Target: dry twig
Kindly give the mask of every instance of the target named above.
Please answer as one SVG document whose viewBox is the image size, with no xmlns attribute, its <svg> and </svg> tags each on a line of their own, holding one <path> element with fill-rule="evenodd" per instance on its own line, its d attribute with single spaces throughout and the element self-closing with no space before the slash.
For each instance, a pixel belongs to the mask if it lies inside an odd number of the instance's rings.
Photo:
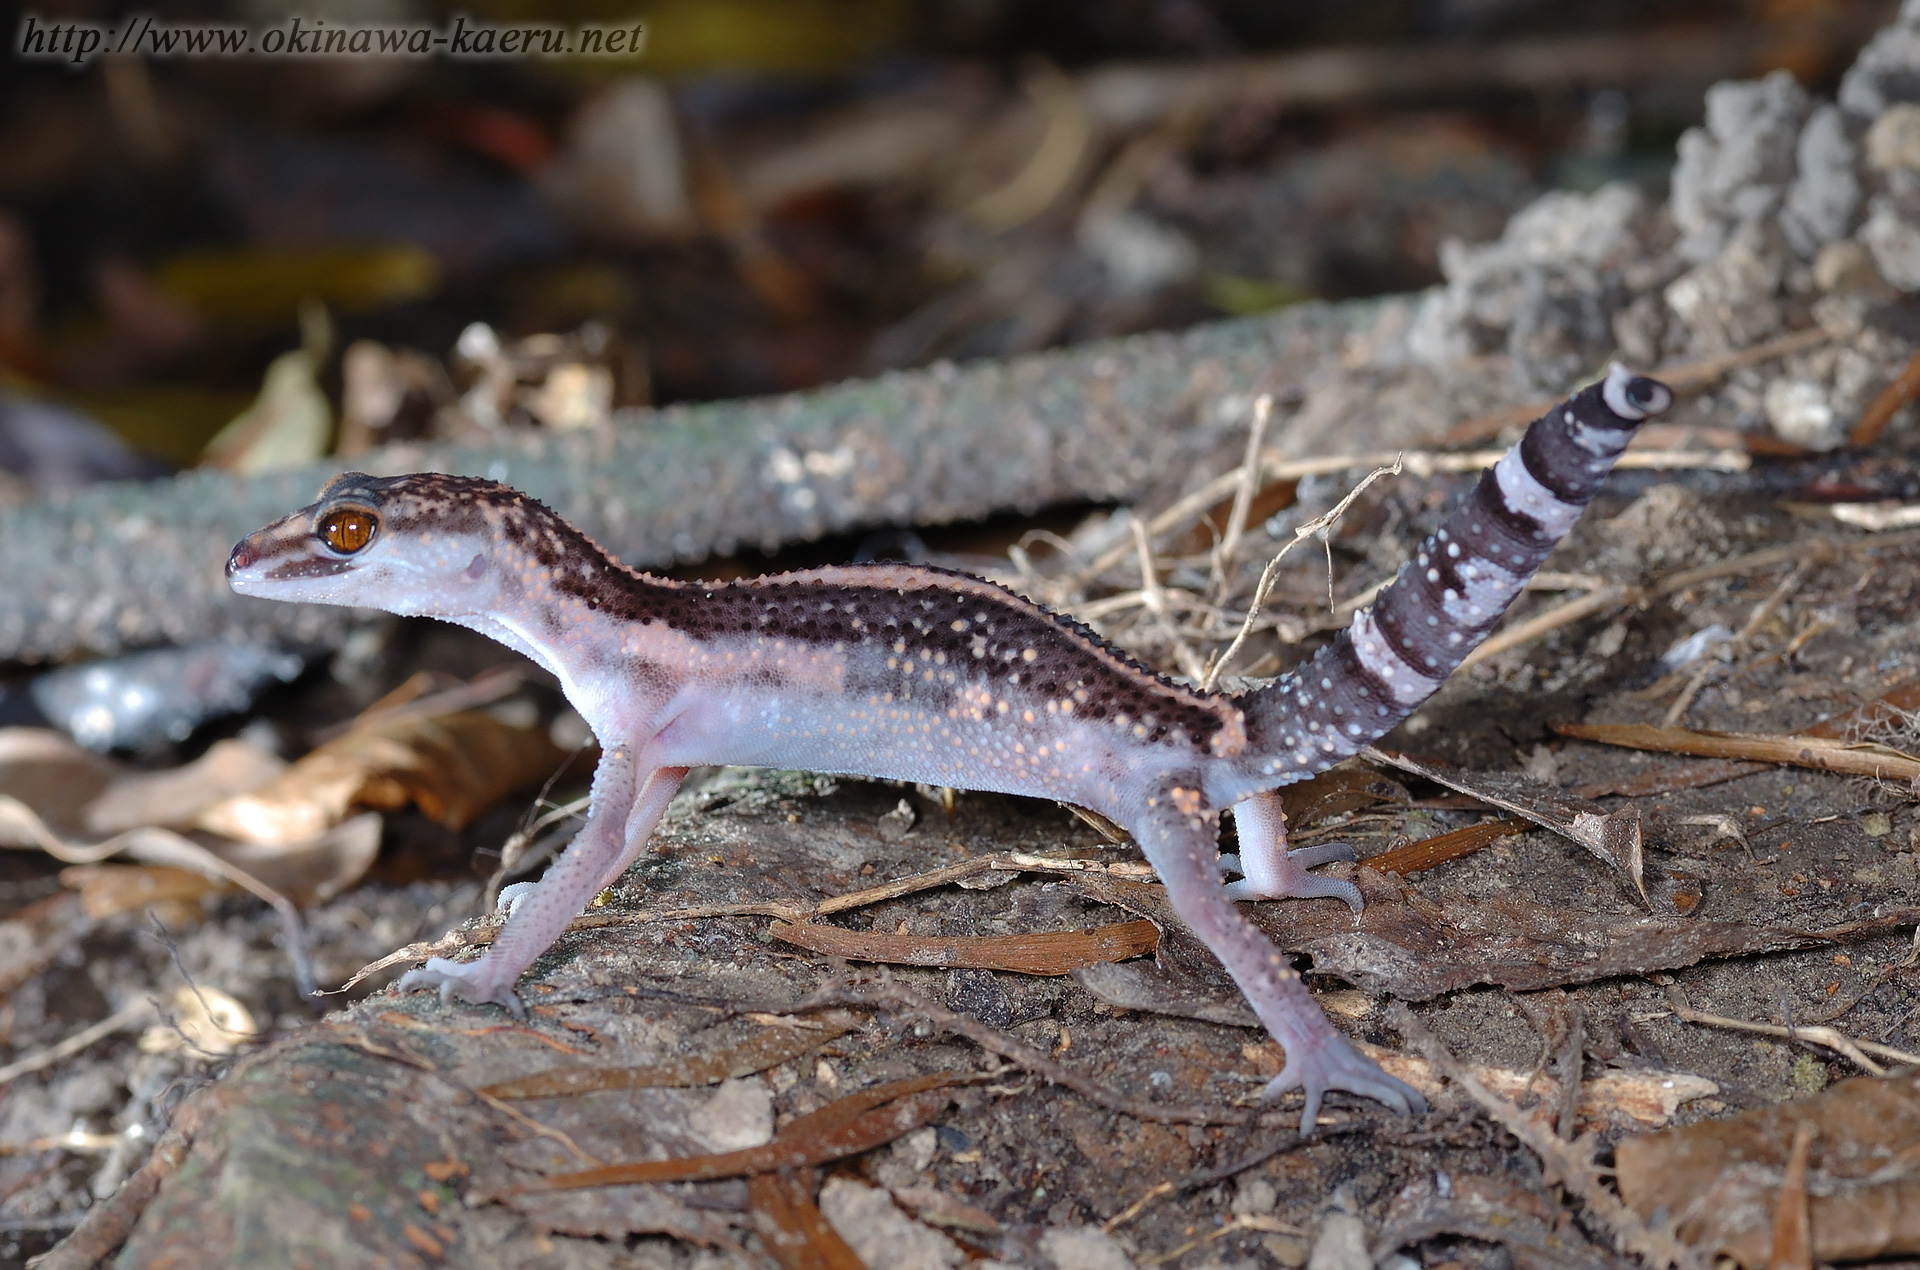
<svg viewBox="0 0 1920 1270">
<path fill-rule="evenodd" d="M 1697 1255 L 1668 1232 L 1650 1227 L 1605 1186 L 1593 1158 L 1596 1141 L 1590 1133 L 1572 1141 L 1563 1140 L 1511 1102 L 1487 1089 L 1464 1063 L 1454 1057 L 1403 1003 L 1394 1003 L 1387 1020 L 1440 1071 L 1542 1160 L 1543 1165 L 1583 1201 L 1590 1215 L 1612 1233 L 1617 1247 L 1661 1266 L 1697 1267 Z"/>
<path fill-rule="evenodd" d="M 1682 1021 L 1818 1045 L 1838 1053 L 1872 1075 L 1884 1075 L 1887 1069 L 1867 1056 L 1871 1053 L 1892 1063 L 1920 1065 L 1920 1055 L 1871 1041 L 1857 1041 L 1828 1026 L 1786 1026 L 1752 1022 L 1702 1012 L 1693 1008 L 1677 985 L 1669 985 L 1667 993 L 1670 1009 Z"/>
<path fill-rule="evenodd" d="M 1199 679 L 1201 690 L 1209 690 L 1251 634 L 1260 610 L 1271 591 L 1281 562 L 1293 548 L 1310 536 L 1323 532 L 1340 518 L 1351 504 L 1377 479 L 1402 472 L 1402 460 L 1397 456 L 1390 467 L 1377 467 L 1347 494 L 1333 509 L 1295 528 L 1293 539 L 1283 545 L 1263 571 L 1248 606 L 1247 614 L 1240 628 L 1227 647 Z M 1331 562 L 1328 585 L 1331 589 Z"/>
<path fill-rule="evenodd" d="M 1212 574 L 1212 593 L 1216 602 L 1223 600 L 1227 593 L 1241 540 L 1252 503 L 1259 488 L 1259 458 L 1273 403 L 1271 394 L 1262 394 L 1254 404 L 1246 455 L 1238 471 L 1240 476 L 1225 531 L 1214 552 Z"/>
</svg>

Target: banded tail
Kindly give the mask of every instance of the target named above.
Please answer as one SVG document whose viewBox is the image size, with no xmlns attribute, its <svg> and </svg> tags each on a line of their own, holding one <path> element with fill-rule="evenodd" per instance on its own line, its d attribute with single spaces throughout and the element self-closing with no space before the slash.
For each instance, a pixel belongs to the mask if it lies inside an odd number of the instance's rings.
<svg viewBox="0 0 1920 1270">
<path fill-rule="evenodd" d="M 1615 364 L 1604 380 L 1586 388 L 1530 425 L 1523 438 L 1486 472 L 1471 495 L 1423 545 L 1371 608 L 1361 610 L 1331 644 L 1276 683 L 1238 699 L 1246 715 L 1254 775 L 1265 789 L 1306 778 L 1353 754 L 1389 731 L 1421 705 L 1485 637 L 1597 492 L 1640 423 L 1667 410 L 1674 400 L 1668 387 Z"/>
</svg>

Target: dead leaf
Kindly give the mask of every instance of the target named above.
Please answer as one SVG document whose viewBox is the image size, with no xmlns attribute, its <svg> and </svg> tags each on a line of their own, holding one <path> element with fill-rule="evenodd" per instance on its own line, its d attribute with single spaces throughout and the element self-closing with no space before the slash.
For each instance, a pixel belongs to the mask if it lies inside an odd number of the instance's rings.
<svg viewBox="0 0 1920 1270">
<path fill-rule="evenodd" d="M 795 1118 L 766 1145 L 734 1151 L 615 1165 L 538 1179 L 509 1188 L 501 1195 L 529 1194 L 626 1184 L 700 1180 L 740 1176 L 812 1166 L 861 1153 L 901 1137 L 940 1115 L 951 1100 L 950 1087 L 974 1079 L 963 1073 L 937 1073 L 883 1084 L 847 1095 L 814 1112 Z"/>
<path fill-rule="evenodd" d="M 86 834 L 86 811 L 124 771 L 118 764 L 85 749 L 58 731 L 38 728 L 0 728 L 0 796 L 11 796 L 31 808 L 60 836 Z M 0 836 L 0 845 L 30 845 L 23 842 L 11 842 Z"/>
<path fill-rule="evenodd" d="M 195 818 L 196 826 L 244 842 L 275 845 L 311 839 L 342 821 L 355 806 L 394 811 L 414 801 L 429 817 L 457 830 L 500 797 L 548 778 L 572 756 L 554 744 L 546 728 L 514 726 L 487 710 L 465 710 L 432 718 L 397 714 L 324 743 L 259 789 L 214 803 Z"/>
<path fill-rule="evenodd" d="M 779 1027 L 761 1026 L 747 1036 L 709 1052 L 649 1065 L 622 1067 L 583 1065 L 557 1068 L 487 1086 L 481 1092 L 494 1098 L 517 1099 L 572 1096 L 603 1090 L 707 1085 L 759 1072 L 809 1052 L 850 1031 L 862 1020 L 843 1012 L 819 1016 L 818 1026 Z"/>
<path fill-rule="evenodd" d="M 774 938 L 831 956 L 890 964 L 994 969 L 1033 975 L 1061 975 L 1095 963 L 1118 961 L 1153 952 L 1159 935 L 1152 921 L 1121 923 L 1086 931 L 988 936 L 939 937 L 854 931 L 822 924 L 776 922 L 769 929 Z"/>
<path fill-rule="evenodd" d="M 1665 769 L 1640 772 L 1573 787 L 1570 792 L 1581 798 L 1597 798 L 1612 796 L 1646 798 L 1720 783 L 1765 770 L 1765 764 L 1730 760 L 1702 760 Z"/>
<path fill-rule="evenodd" d="M 1652 1128 L 1668 1124 L 1681 1104 L 1720 1093 L 1718 1083 L 1688 1072 L 1608 1070 L 1597 1077 L 1581 1081 L 1575 1115 L 1582 1129 Z M 1550 1074 L 1474 1064 L 1470 1070 L 1488 1089 L 1523 1106 L 1549 1131 L 1561 1102 L 1561 1082 Z M 1390 1073 L 1430 1096 L 1439 1097 L 1446 1084 L 1426 1058 L 1356 1042 L 1360 1048 Z"/>
<path fill-rule="evenodd" d="M 205 447 L 206 463 L 245 475 L 285 469 L 311 462 L 326 453 L 332 430 L 331 406 L 316 377 L 331 342 L 331 323 L 319 305 L 302 305 L 303 348 L 279 355 L 269 366 L 256 401 L 227 424 Z"/>
<path fill-rule="evenodd" d="M 1644 902 L 1646 898 L 1641 828 L 1638 811 L 1631 804 L 1615 812 L 1516 773 L 1463 772 L 1433 760 L 1419 759 L 1369 746 L 1362 752 L 1368 759 L 1407 771 L 1520 816 L 1571 839 L 1630 880 Z"/>
<path fill-rule="evenodd" d="M 1885 1078 L 1859 1077 L 1842 1081 L 1813 1098 L 1620 1141 L 1615 1150 L 1620 1191 L 1628 1204 L 1645 1217 L 1667 1216 L 1685 1240 L 1709 1255 L 1725 1254 L 1747 1267 L 1767 1266 L 1775 1248 L 1774 1220 L 1800 1123 L 1817 1131 L 1808 1151 L 1806 1188 L 1813 1262 L 1849 1261 L 1920 1254 L 1920 1081 L 1920 1068 Z"/>
<path fill-rule="evenodd" d="M 1784 1178 L 1776 1204 L 1772 1232 L 1773 1238 L 1768 1270 L 1813 1270 L 1809 1204 L 1806 1174 L 1811 1144 L 1815 1134 L 1815 1126 L 1804 1120 L 1797 1124 Z"/>
<path fill-rule="evenodd" d="M 813 1169 L 799 1169 L 757 1174 L 749 1180 L 748 1199 L 753 1225 L 768 1253 L 785 1270 L 867 1270 L 863 1263 L 822 1214 L 813 1197 L 818 1177 Z"/>
<path fill-rule="evenodd" d="M 302 906 L 332 898 L 357 882 L 373 864 L 379 852 L 383 823 L 379 814 L 365 813 L 351 817 L 310 839 L 282 844 L 219 842 L 212 848 L 220 857 L 283 892 Z"/>
<path fill-rule="evenodd" d="M 1341 814 L 1373 808 L 1384 804 L 1403 805 L 1411 801 L 1407 788 L 1377 769 L 1357 762 L 1350 761 L 1280 790 L 1289 821 L 1296 826 L 1311 825 Z"/>
<path fill-rule="evenodd" d="M 225 739 L 216 742 L 197 760 L 166 771 L 132 771 L 118 774 L 107 788 L 85 805 L 82 821 L 86 833 L 103 836 L 142 826 L 180 826 L 190 824 L 197 812 L 220 800 L 256 790 L 282 773 L 288 764 L 277 756 L 239 740 Z"/>
<path fill-rule="evenodd" d="M 94 865 L 115 857 L 186 870 L 249 890 L 271 901 L 306 903 L 331 896 L 360 879 L 377 853 L 381 826 L 377 816 L 357 817 L 302 840 L 263 846 L 233 841 L 196 842 L 173 830 L 222 793 L 255 785 L 286 765 L 240 742 L 221 742 L 195 763 L 163 773 L 136 772 L 90 753 L 59 733 L 40 729 L 0 729 L 0 847 L 36 848 L 71 866 Z M 191 888 L 185 882 L 158 884 L 182 900 Z M 94 901 L 109 908 L 118 901 L 97 890 Z"/>
<path fill-rule="evenodd" d="M 1378 1260 L 1385 1261 L 1388 1252 L 1443 1235 L 1458 1235 L 1506 1248 L 1517 1270 L 1608 1270 L 1627 1265 L 1580 1238 L 1577 1229 L 1568 1229 L 1559 1205 L 1544 1194 L 1510 1179 L 1476 1175 L 1453 1175 L 1443 1195 L 1430 1175 L 1408 1185 L 1393 1201 L 1372 1250 Z"/>
<path fill-rule="evenodd" d="M 82 910 L 91 920 L 101 920 L 127 912 L 137 912 L 155 906 L 164 912 L 190 906 L 196 911 L 203 901 L 216 894 L 234 889 L 227 883 L 197 871 L 162 865 L 99 865 L 76 865 L 61 871 L 61 884 L 79 892 Z"/>
<path fill-rule="evenodd" d="M 1531 826 L 1527 820 L 1504 819 L 1479 825 L 1469 826 L 1397 847 L 1366 860 L 1367 866 L 1384 873 L 1409 875 L 1429 870 L 1441 864 L 1475 853 L 1498 839 L 1524 832 Z"/>
<path fill-rule="evenodd" d="M 204 1058 L 223 1058 L 259 1038 L 259 1028 L 250 1011 L 230 994 L 202 984 L 183 986 L 175 991 L 169 1003 L 169 1018 L 144 1032 L 138 1044 L 143 1053 L 158 1054 L 185 1050 Z"/>
</svg>

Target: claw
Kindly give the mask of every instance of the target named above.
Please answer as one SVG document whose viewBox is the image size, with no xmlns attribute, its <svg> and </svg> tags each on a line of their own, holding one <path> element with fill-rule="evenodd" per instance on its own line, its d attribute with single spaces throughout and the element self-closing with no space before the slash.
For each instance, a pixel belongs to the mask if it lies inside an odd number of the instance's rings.
<svg viewBox="0 0 1920 1270">
<path fill-rule="evenodd" d="M 1335 1088 L 1377 1101 L 1404 1115 L 1423 1114 L 1428 1107 L 1423 1096 L 1414 1088 L 1392 1076 L 1353 1047 L 1345 1038 L 1330 1030 L 1323 1036 L 1295 1039 L 1295 1043 L 1287 1045 L 1287 1060 L 1282 1072 L 1265 1086 L 1264 1096 L 1271 1101 L 1292 1088 L 1300 1088 L 1305 1096 L 1300 1132 L 1304 1137 L 1312 1134 L 1325 1093 Z"/>
</svg>

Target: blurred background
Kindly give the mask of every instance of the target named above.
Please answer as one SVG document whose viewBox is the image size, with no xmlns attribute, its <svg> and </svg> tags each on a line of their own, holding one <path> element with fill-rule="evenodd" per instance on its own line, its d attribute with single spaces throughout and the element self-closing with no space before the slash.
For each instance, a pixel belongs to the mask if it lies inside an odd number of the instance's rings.
<svg viewBox="0 0 1920 1270">
<path fill-rule="evenodd" d="M 1886 0 L 1220 0 L 669 0 L 635 5 L 486 1 L 458 6 L 479 22 L 644 20 L 648 44 L 639 59 L 97 60 L 83 68 L 9 55 L 0 97 L 0 499 L 211 461 L 250 471 L 417 436 L 472 437 L 498 428 L 591 426 L 619 407 L 784 391 L 946 359 L 986 358 L 1299 303 L 1419 289 L 1437 282 L 1443 240 L 1485 241 L 1540 191 L 1630 179 L 1661 199 L 1678 135 L 1698 121 L 1708 84 L 1782 68 L 1824 95 L 1894 5 Z M 165 20 L 284 24 L 297 10 L 273 0 L 139 9 Z M 417 0 L 355 0 L 322 15 L 341 22 L 445 21 L 453 10 Z M 0 6 L 11 44 L 25 22 L 115 21 L 115 5 Z"/>
</svg>

